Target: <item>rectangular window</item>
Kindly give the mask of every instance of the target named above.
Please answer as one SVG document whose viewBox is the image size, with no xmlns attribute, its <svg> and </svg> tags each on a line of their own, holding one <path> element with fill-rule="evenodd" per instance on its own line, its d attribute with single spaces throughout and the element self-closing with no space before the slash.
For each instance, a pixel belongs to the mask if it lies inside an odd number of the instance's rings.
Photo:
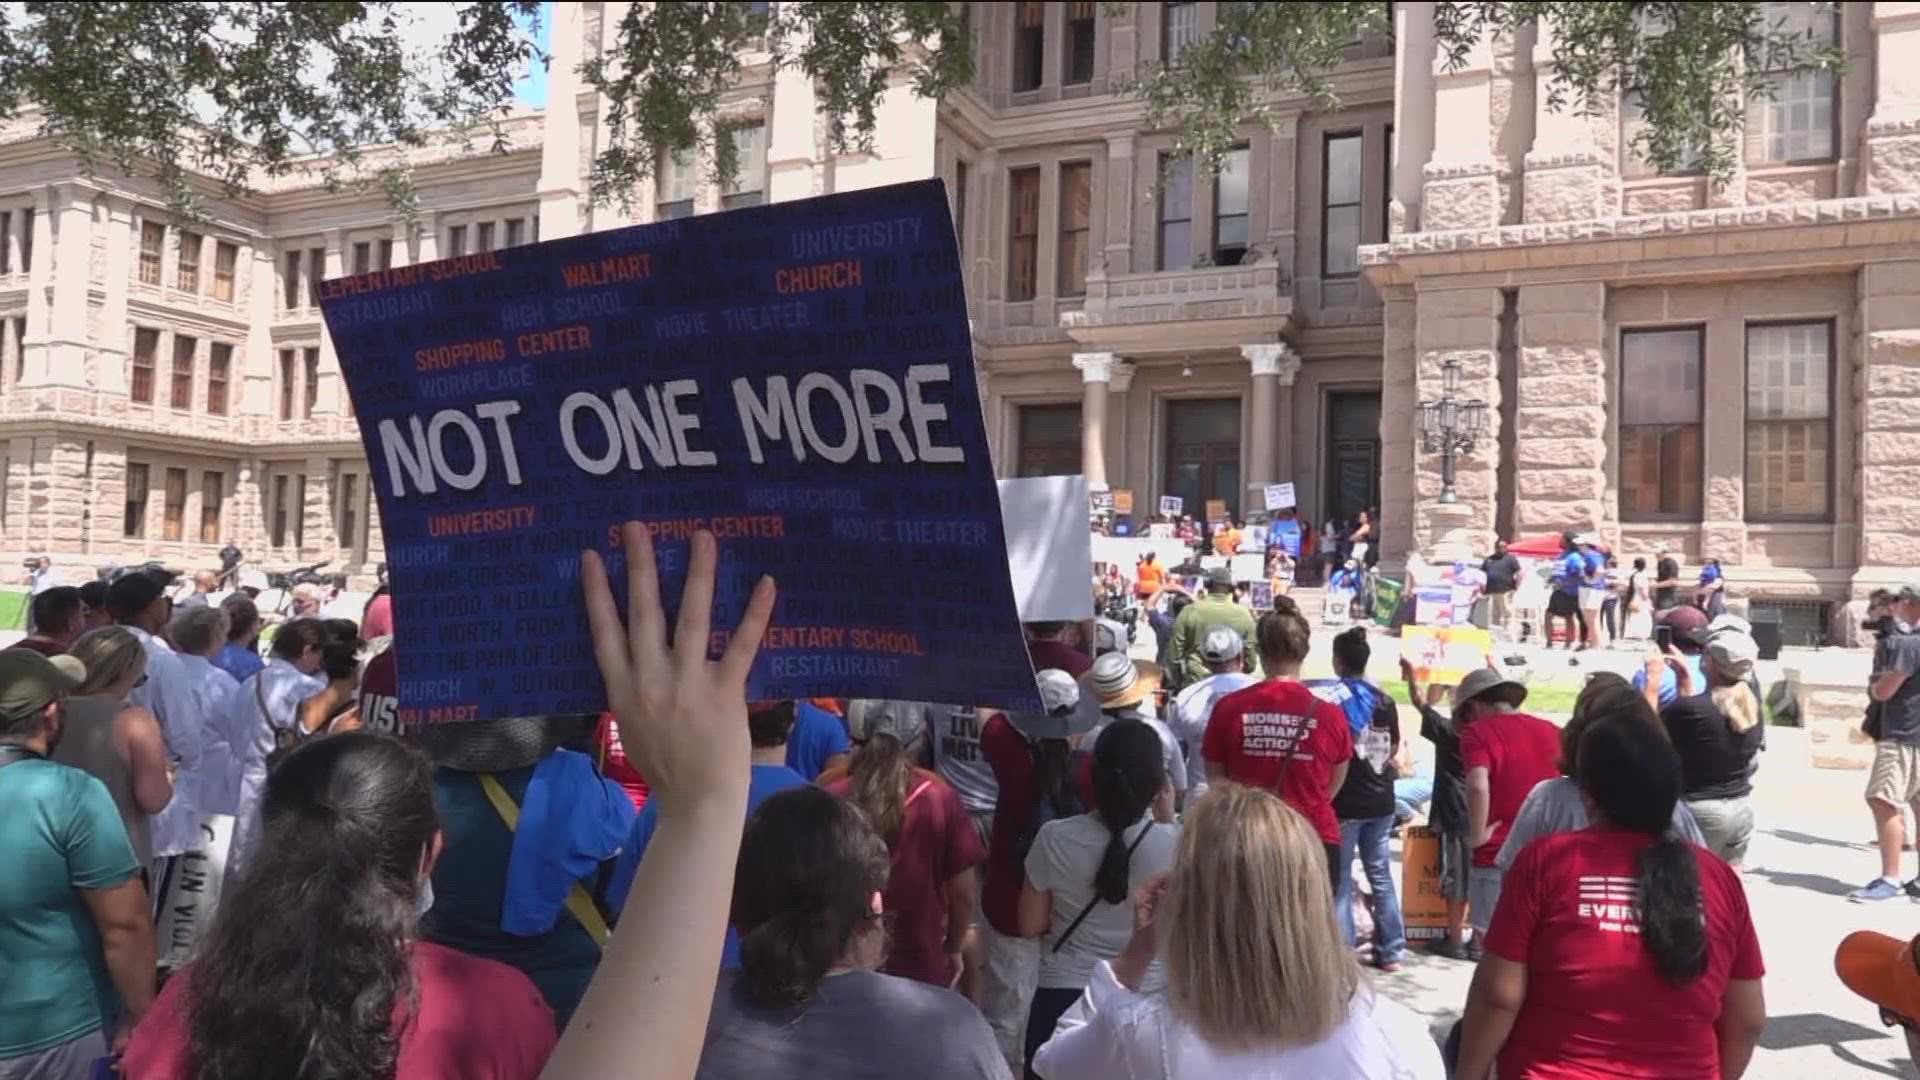
<svg viewBox="0 0 1920 1080">
<path fill-rule="evenodd" d="M 1034 298 L 1037 286 L 1037 248 L 1040 175 L 1038 168 L 1014 169 L 1010 175 L 1010 199 L 1008 294 L 1009 301 L 1026 301 Z"/>
<path fill-rule="evenodd" d="M 1091 212 L 1090 201 L 1090 162 L 1062 164 L 1060 172 L 1060 220 L 1057 256 L 1058 296 L 1081 296 L 1085 294 L 1088 263 Z"/>
<path fill-rule="evenodd" d="M 13 378 L 16 383 L 24 377 L 25 343 L 27 323 L 25 317 L 15 318 L 13 339 L 15 343 Z"/>
<path fill-rule="evenodd" d="M 1162 57 L 1167 66 L 1178 65 L 1182 52 L 1200 38 L 1198 4 L 1191 2 L 1168 2 L 1163 4 L 1162 33 Z"/>
<path fill-rule="evenodd" d="M 1192 264 L 1193 159 L 1189 156 L 1174 157 L 1163 153 L 1159 158 L 1160 187 L 1157 193 L 1157 225 L 1156 270 L 1187 270 Z"/>
<path fill-rule="evenodd" d="M 1681 162 L 1676 168 L 1664 171 L 1653 168 L 1637 146 L 1636 141 L 1649 127 L 1644 114 L 1643 98 L 1639 90 L 1629 89 L 1624 91 L 1622 110 L 1621 154 L 1627 176 L 1685 175 L 1699 172 L 1703 167 L 1701 147 L 1691 145 L 1685 149 Z"/>
<path fill-rule="evenodd" d="M 1250 229 L 1250 150 L 1246 147 L 1237 147 L 1227 153 L 1214 183 L 1215 218 L 1212 249 L 1214 265 L 1233 266 L 1241 262 L 1249 245 Z"/>
<path fill-rule="evenodd" d="M 459 257 L 466 254 L 466 225 L 456 225 L 449 228 L 446 258 Z"/>
<path fill-rule="evenodd" d="M 476 225 L 476 252 L 489 252 L 494 250 L 495 226 L 494 222 L 481 222 Z"/>
<path fill-rule="evenodd" d="M 1096 30 L 1094 0 L 1073 0 L 1066 5 L 1063 66 L 1063 84 L 1068 85 L 1082 85 L 1092 81 L 1094 69 Z"/>
<path fill-rule="evenodd" d="M 296 548 L 304 548 L 304 510 L 306 502 L 307 478 L 303 473 L 294 477 L 294 504 L 291 510 L 293 543 Z"/>
<path fill-rule="evenodd" d="M 294 350 L 284 349 L 279 351 L 279 419 L 284 421 L 293 419 L 293 404 L 295 399 L 296 381 L 296 355 Z"/>
<path fill-rule="evenodd" d="M 1702 441 L 1702 362 L 1704 331 L 1698 328 L 1623 331 L 1621 338 L 1619 405 L 1619 498 L 1622 520 L 1697 520 L 1701 517 L 1703 472 Z"/>
<path fill-rule="evenodd" d="M 173 340 L 173 353 L 170 374 L 170 407 L 179 410 L 190 410 L 193 394 L 195 356 L 198 340 L 190 336 L 176 333 Z"/>
<path fill-rule="evenodd" d="M 352 273 L 357 275 L 366 273 L 372 268 L 372 250 L 370 242 L 355 242 L 352 247 Z"/>
<path fill-rule="evenodd" d="M 281 547 L 285 545 L 288 519 L 288 477 L 284 475 L 275 475 L 273 485 L 273 512 L 271 534 L 271 542 L 274 547 Z"/>
<path fill-rule="evenodd" d="M 159 336 L 159 330 L 148 328 L 136 328 L 133 355 L 131 361 L 130 398 L 135 403 L 149 404 L 153 402 L 156 359 Z"/>
<path fill-rule="evenodd" d="M 1078 474 L 1082 469 L 1081 446 L 1081 406 L 1077 404 L 1020 405 L 1017 414 L 1017 440 L 1015 474 L 1021 477 Z"/>
<path fill-rule="evenodd" d="M 955 188 L 953 195 L 954 220 L 957 248 L 964 257 L 967 245 L 967 206 L 970 181 L 970 167 L 966 161 L 956 161 Z"/>
<path fill-rule="evenodd" d="M 145 536 L 148 497 L 149 493 L 149 465 L 130 462 L 126 465 L 123 528 L 123 538 L 141 538 Z"/>
<path fill-rule="evenodd" d="M 337 534 L 340 545 L 351 550 L 357 549 L 357 476 L 351 473 L 340 475 L 336 495 L 338 501 Z"/>
<path fill-rule="evenodd" d="M 163 540 L 176 541 L 182 539 L 188 476 L 187 470 L 180 468 L 169 468 L 165 470 L 163 517 Z"/>
<path fill-rule="evenodd" d="M 1012 91 L 1017 93 L 1037 90 L 1041 84 L 1043 75 L 1045 4 L 1022 1 L 1016 7 L 1013 53 Z"/>
<path fill-rule="evenodd" d="M 730 209 L 763 205 L 767 169 L 767 130 L 764 123 L 733 129 L 731 136 L 736 156 L 737 174 L 729 190 L 722 198 L 722 209 Z"/>
<path fill-rule="evenodd" d="M 199 272 L 202 238 L 198 233 L 182 231 L 179 238 L 180 245 L 177 263 L 177 288 L 182 291 L 197 294 L 199 290 Z"/>
<path fill-rule="evenodd" d="M 1325 277 L 1351 276 L 1358 273 L 1358 247 L 1361 241 L 1362 162 L 1363 138 L 1360 132 L 1327 136 L 1324 143 L 1323 192 L 1322 270 Z"/>
<path fill-rule="evenodd" d="M 326 275 L 326 252 L 324 248 L 311 248 L 308 250 L 307 301 L 310 307 L 318 307 L 319 285 Z"/>
<path fill-rule="evenodd" d="M 394 241 L 389 238 L 378 241 L 378 254 L 377 269 L 386 270 L 393 268 Z"/>
<path fill-rule="evenodd" d="M 1747 520 L 1826 519 L 1831 513 L 1830 491 L 1832 428 L 1832 326 L 1827 322 L 1748 326 L 1746 348 L 1746 434 L 1745 495 Z"/>
<path fill-rule="evenodd" d="M 1772 95 L 1749 97 L 1745 115 L 1745 160 L 1751 164 L 1774 164 L 1831 160 L 1835 157 L 1835 76 L 1829 72 L 1781 72 L 1770 77 Z M 1823 4 L 1774 2 L 1761 4 L 1762 16 L 1769 24 L 1778 24 L 1784 32 L 1799 36 L 1805 49 L 1830 47 L 1837 39 L 1839 13 L 1832 7 Z"/>
<path fill-rule="evenodd" d="M 214 471 L 203 472 L 201 515 L 199 541 L 205 544 L 214 544 L 220 542 L 225 491 L 223 473 Z"/>
<path fill-rule="evenodd" d="M 656 220 L 671 220 L 689 217 L 693 215 L 696 183 L 694 163 L 688 151 L 676 151 L 663 155 L 657 174 Z"/>
<path fill-rule="evenodd" d="M 0 211 L 0 275 L 6 275 L 12 272 L 12 256 L 11 252 L 12 226 L 13 214 L 7 211 Z"/>
<path fill-rule="evenodd" d="M 148 221 L 142 223 L 138 269 L 138 279 L 143 285 L 160 286 L 162 274 L 162 259 L 164 246 L 165 226 L 159 223 Z"/>
<path fill-rule="evenodd" d="M 34 229 L 35 209 L 25 208 L 20 213 L 18 245 L 21 257 L 17 272 L 27 273 L 31 272 L 34 243 Z"/>
<path fill-rule="evenodd" d="M 214 275 L 213 296 L 217 301 L 230 302 L 234 301 L 238 249 L 237 245 L 222 241 L 216 243 L 216 261 Z"/>
<path fill-rule="evenodd" d="M 302 266 L 302 253 L 297 250 L 286 252 L 283 282 L 283 310 L 292 311 L 299 307 L 299 298 L 301 294 L 299 286 Z"/>
<path fill-rule="evenodd" d="M 317 401 L 319 378 L 319 348 L 311 347 L 304 350 L 303 359 L 303 378 L 304 390 L 302 418 L 311 420 Z"/>
<path fill-rule="evenodd" d="M 215 342 L 210 347 L 206 410 L 211 415 L 226 416 L 228 412 L 233 345 L 225 343 Z"/>
<path fill-rule="evenodd" d="M 525 220 L 521 218 L 513 218 L 505 221 L 505 246 L 510 248 L 520 246 L 525 242 Z"/>
</svg>

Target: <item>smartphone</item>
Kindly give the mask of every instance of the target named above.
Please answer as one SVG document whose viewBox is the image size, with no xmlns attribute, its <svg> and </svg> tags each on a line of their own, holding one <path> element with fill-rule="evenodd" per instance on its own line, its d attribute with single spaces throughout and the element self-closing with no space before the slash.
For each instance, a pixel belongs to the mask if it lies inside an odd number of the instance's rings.
<svg viewBox="0 0 1920 1080">
<path fill-rule="evenodd" d="M 1671 627 L 1667 625 L 1659 625 L 1655 628 L 1655 642 L 1657 646 L 1663 653 L 1672 647 L 1673 640 Z"/>
</svg>

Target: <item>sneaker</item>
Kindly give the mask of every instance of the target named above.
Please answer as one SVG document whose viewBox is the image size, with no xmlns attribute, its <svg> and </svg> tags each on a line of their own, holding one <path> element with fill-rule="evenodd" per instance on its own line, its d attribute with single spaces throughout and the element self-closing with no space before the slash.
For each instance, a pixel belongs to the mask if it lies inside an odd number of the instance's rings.
<svg viewBox="0 0 1920 1080">
<path fill-rule="evenodd" d="M 1465 948 L 1466 958 L 1476 964 L 1482 960 L 1484 953 L 1483 946 L 1480 939 L 1476 937 L 1467 943 Z"/>
<path fill-rule="evenodd" d="M 1443 937 L 1433 941 L 1429 950 L 1434 954 L 1448 959 L 1461 960 L 1468 959 L 1468 949 L 1467 945 Z"/>
<path fill-rule="evenodd" d="M 1848 899 L 1852 902 L 1876 902 L 1890 899 L 1903 894 L 1903 887 L 1883 878 L 1876 878 L 1867 885 L 1848 894 Z"/>
<path fill-rule="evenodd" d="M 1900 886 L 1907 896 L 1920 903 L 1920 877 L 1917 877 L 1904 883 Z"/>
</svg>

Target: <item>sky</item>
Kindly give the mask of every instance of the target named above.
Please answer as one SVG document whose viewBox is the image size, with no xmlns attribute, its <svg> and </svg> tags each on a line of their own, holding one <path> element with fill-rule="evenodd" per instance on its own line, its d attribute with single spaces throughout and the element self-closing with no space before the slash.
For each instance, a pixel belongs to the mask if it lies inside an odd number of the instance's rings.
<svg viewBox="0 0 1920 1080">
<path fill-rule="evenodd" d="M 521 103 L 529 107 L 540 108 L 545 107 L 547 92 L 547 72 L 544 65 L 536 64 L 516 82 L 515 91 Z M 548 51 L 553 10 L 553 2 L 541 3 L 540 23 L 536 38 L 536 42 L 542 52 Z M 524 29 L 526 20 L 520 20 Z"/>
</svg>

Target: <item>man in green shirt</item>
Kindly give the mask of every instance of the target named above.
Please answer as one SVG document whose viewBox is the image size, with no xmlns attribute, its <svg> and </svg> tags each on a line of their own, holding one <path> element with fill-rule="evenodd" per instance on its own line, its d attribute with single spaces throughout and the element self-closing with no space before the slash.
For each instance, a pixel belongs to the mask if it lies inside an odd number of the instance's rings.
<svg viewBox="0 0 1920 1080">
<path fill-rule="evenodd" d="M 1259 670 L 1254 620 L 1250 611 L 1232 600 L 1233 581 L 1227 568 L 1216 568 L 1208 573 L 1205 596 L 1183 609 L 1174 624 L 1170 653 L 1173 673 L 1183 687 L 1207 678 L 1211 673 L 1201 654 L 1201 645 L 1210 629 L 1220 625 L 1234 630 L 1246 644 L 1244 672 L 1258 676 Z"/>
<path fill-rule="evenodd" d="M 93 1062 L 120 1047 L 153 1000 L 155 989 L 155 944 L 148 894 L 114 801 L 100 778 L 47 759 L 64 728 L 64 698 L 84 678 L 84 667 L 70 655 L 50 658 L 28 649 L 0 649 L 0 866 L 0 954 L 6 975 L 0 978 L 0 1076 L 89 1076 Z"/>
</svg>

